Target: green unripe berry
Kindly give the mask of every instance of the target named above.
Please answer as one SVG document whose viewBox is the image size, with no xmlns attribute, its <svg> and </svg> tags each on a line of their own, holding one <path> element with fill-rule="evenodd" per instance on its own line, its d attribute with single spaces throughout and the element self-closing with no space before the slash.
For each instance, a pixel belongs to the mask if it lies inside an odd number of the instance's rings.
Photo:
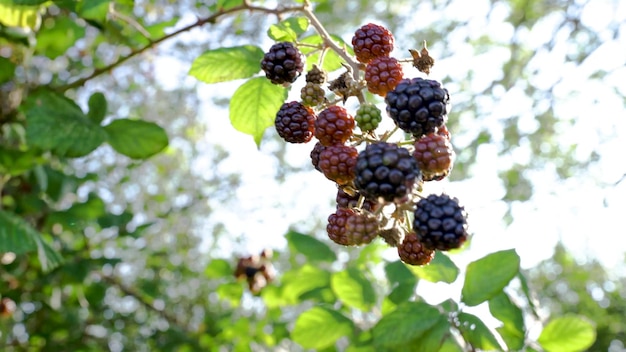
<svg viewBox="0 0 626 352">
<path fill-rule="evenodd" d="M 372 131 L 377 128 L 382 119 L 381 111 L 374 104 L 366 103 L 361 105 L 357 111 L 355 118 L 358 127 L 364 132 Z"/>
</svg>

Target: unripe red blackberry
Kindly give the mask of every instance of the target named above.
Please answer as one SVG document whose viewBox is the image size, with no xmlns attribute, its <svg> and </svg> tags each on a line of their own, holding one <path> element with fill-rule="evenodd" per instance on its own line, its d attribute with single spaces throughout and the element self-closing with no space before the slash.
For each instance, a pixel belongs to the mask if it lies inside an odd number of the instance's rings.
<svg viewBox="0 0 626 352">
<path fill-rule="evenodd" d="M 318 166 L 327 178 L 335 182 L 339 185 L 344 185 L 352 181 L 355 177 L 354 170 L 358 153 L 358 151 L 353 147 L 345 145 L 333 145 L 324 148 L 324 150 L 320 153 Z"/>
<path fill-rule="evenodd" d="M 353 195 L 348 194 L 341 188 L 339 188 L 336 197 L 336 205 L 337 209 L 342 208 L 353 208 L 357 207 L 360 196 L 360 193 L 357 192 Z M 362 205 L 362 209 L 366 210 L 371 212 L 376 210 L 379 206 L 378 203 L 364 198 L 364 201 Z"/>
<path fill-rule="evenodd" d="M 370 23 L 369 23 L 359 28 L 355 33 L 352 39 L 352 43 L 356 57 L 358 61 L 366 64 L 375 58 L 383 56 L 388 56 L 394 47 L 394 38 L 392 34 L 389 30 L 382 26 Z"/>
<path fill-rule="evenodd" d="M 339 244 L 346 246 L 360 245 L 369 243 L 376 237 L 379 230 L 379 221 L 374 215 L 368 212 L 360 211 L 354 209 L 338 208 L 336 212 L 330 215 L 328 219 L 327 232 L 330 239 Z"/>
<path fill-rule="evenodd" d="M 367 83 L 368 90 L 372 93 L 380 96 L 385 97 L 388 92 L 394 89 L 403 78 L 403 72 L 402 67 L 398 61 L 395 58 L 383 56 L 384 57 L 379 57 L 372 60 L 367 64 L 365 74 L 365 80 Z"/>
<path fill-rule="evenodd" d="M 468 236 L 467 214 L 464 207 L 460 206 L 457 198 L 451 197 L 445 194 L 439 195 L 432 194 L 416 203 L 414 218 L 413 229 L 416 233 L 419 241 L 428 249 L 444 251 L 459 248 L 466 240 Z"/>
<path fill-rule="evenodd" d="M 405 236 L 403 241 L 397 248 L 400 259 L 405 263 L 411 265 L 417 265 L 419 266 L 427 264 L 431 262 L 435 255 L 435 251 L 425 248 L 419 241 L 417 236 L 413 231 Z"/>
<path fill-rule="evenodd" d="M 315 137 L 319 140 L 322 145 L 327 146 L 345 143 L 353 134 L 353 129 L 355 126 L 355 119 L 344 108 L 336 105 L 333 105 L 320 112 L 315 122 Z"/>
<path fill-rule="evenodd" d="M 445 137 L 434 133 L 430 133 L 416 140 L 414 145 L 415 149 L 413 155 L 417 162 L 418 166 L 421 170 L 424 181 L 440 180 L 448 175 L 452 168 L 455 154 L 451 144 Z"/>
<path fill-rule="evenodd" d="M 324 146 L 318 141 L 315 145 L 310 154 L 311 162 L 315 169 L 321 172 L 323 172 L 322 171 L 319 166 L 320 156 L 321 152 L 327 147 Z"/>
<path fill-rule="evenodd" d="M 295 47 L 293 43 L 287 42 L 280 42 L 275 44 L 274 44 L 266 54 L 261 62 L 261 67 L 265 73 L 267 78 L 274 84 L 289 84 L 294 82 L 301 74 L 304 68 L 304 58 L 300 51 Z"/>
<path fill-rule="evenodd" d="M 307 83 L 311 83 L 319 85 L 321 85 L 326 81 L 327 77 L 327 75 L 325 71 L 321 69 L 316 65 L 314 64 L 311 70 L 306 74 L 306 78 L 305 78 Z"/>
<path fill-rule="evenodd" d="M 319 84 L 308 82 L 301 90 L 301 96 L 302 104 L 306 106 L 313 107 L 320 105 L 325 102 L 326 98 L 325 97 L 325 92 L 323 88 Z"/>
<path fill-rule="evenodd" d="M 276 114 L 275 122 L 275 126 L 278 133 L 284 140 L 290 143 L 305 143 L 311 140 L 314 134 L 315 116 L 312 110 L 298 102 L 292 101 L 293 102 L 284 103 Z"/>
<path fill-rule="evenodd" d="M 407 149 L 394 144 L 383 142 L 369 144 L 364 150 L 359 153 L 355 170 L 356 176 L 354 184 L 357 190 L 369 199 L 374 200 L 381 198 L 388 202 L 404 202 L 416 183 L 421 177 L 420 171 L 415 160 Z"/>
<path fill-rule="evenodd" d="M 437 128 L 437 134 L 443 137 L 449 141 L 451 141 L 451 135 L 445 124 Z"/>
<path fill-rule="evenodd" d="M 382 119 L 381 111 L 373 104 L 367 103 L 363 103 L 359 108 L 356 113 L 355 120 L 360 130 L 364 132 L 371 131 L 375 130 L 378 126 Z"/>
<path fill-rule="evenodd" d="M 427 133 L 434 132 L 447 121 L 447 115 L 450 103 L 448 91 L 437 81 L 418 78 L 401 80 L 394 89 L 387 94 L 385 100 L 387 104 L 387 112 L 399 128 L 414 135 L 417 139 Z"/>
</svg>

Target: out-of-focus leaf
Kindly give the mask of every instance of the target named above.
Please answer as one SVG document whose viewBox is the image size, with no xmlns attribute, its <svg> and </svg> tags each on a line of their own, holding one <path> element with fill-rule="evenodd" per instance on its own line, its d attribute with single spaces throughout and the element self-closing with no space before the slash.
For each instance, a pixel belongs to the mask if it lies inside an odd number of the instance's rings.
<svg viewBox="0 0 626 352">
<path fill-rule="evenodd" d="M 4 83 L 11 80 L 13 78 L 15 71 L 16 66 L 13 62 L 8 59 L 1 56 L 0 57 L 0 84 Z"/>
<path fill-rule="evenodd" d="M 363 273 L 355 268 L 348 268 L 347 270 L 335 273 L 331 276 L 331 287 L 340 300 L 347 305 L 364 311 L 369 311 L 376 302 L 376 297 L 374 289 L 371 283 L 363 274 Z"/>
<path fill-rule="evenodd" d="M 39 6 L 34 6 L 10 3 L 6 1 L 0 2 L 0 24 L 9 27 L 19 27 L 23 28 L 36 29 L 40 26 L 41 18 L 39 10 Z M 34 5 L 40 5 L 38 3 Z"/>
<path fill-rule="evenodd" d="M 264 54 L 263 50 L 257 46 L 249 45 L 235 47 L 221 48 L 207 51 L 196 58 L 192 64 L 189 74 L 197 79 L 206 83 L 213 83 L 224 82 L 239 79 L 248 78 L 259 72 L 261 68 L 260 64 L 263 58 Z"/>
<path fill-rule="evenodd" d="M 27 120 L 26 135 L 28 144 L 45 150 L 50 150 L 57 155 L 71 157 L 80 157 L 88 154 L 99 146 L 105 139 L 106 135 L 103 129 L 85 116 L 82 111 L 74 102 L 59 94 L 41 88 L 28 96 L 25 103 L 20 108 L 25 115 Z"/>
<path fill-rule="evenodd" d="M 234 128 L 239 131 L 253 136 L 255 142 L 259 147 L 265 130 L 269 127 L 274 125 L 276 114 L 284 102 L 287 97 L 287 90 L 283 87 L 273 84 L 264 77 L 257 77 L 249 80 L 238 88 L 233 95 L 230 104 L 230 120 Z"/>
<path fill-rule="evenodd" d="M 85 28 L 69 18 L 60 17 L 50 21 L 46 21 L 44 25 L 37 33 L 37 42 L 35 48 L 36 52 L 44 55 L 52 59 L 62 55 L 79 39 L 85 36 Z"/>
<path fill-rule="evenodd" d="M 459 328 L 465 340 L 469 342 L 473 346 L 481 350 L 488 351 L 498 350 L 499 351 L 503 350 L 503 349 L 498 342 L 495 336 L 483 322 L 477 316 L 464 312 L 460 312 L 458 318 L 460 323 Z"/>
<path fill-rule="evenodd" d="M 411 342 L 409 346 L 409 351 L 416 352 L 424 352 L 439 351 L 447 335 L 450 335 L 450 324 L 445 316 L 440 316 L 440 317 L 436 324 L 425 332 L 417 339 Z"/>
<path fill-rule="evenodd" d="M 215 279 L 230 276 L 232 276 L 234 272 L 229 262 L 223 259 L 213 259 L 208 265 L 205 270 L 205 275 L 209 278 Z"/>
<path fill-rule="evenodd" d="M 492 253 L 469 264 L 467 270 L 463 288 L 462 289 L 462 301 L 470 306 L 475 306 L 499 294 L 502 290 L 519 271 L 520 259 L 514 249 Z"/>
<path fill-rule="evenodd" d="M 437 251 L 433 260 L 429 264 L 422 266 L 407 266 L 411 272 L 413 272 L 418 277 L 431 282 L 438 282 L 453 283 L 457 278 L 459 273 L 459 269 L 448 256 L 438 251 Z"/>
<path fill-rule="evenodd" d="M 350 334 L 354 328 L 352 321 L 337 311 L 321 307 L 314 307 L 303 313 L 297 318 L 293 331 L 291 335 L 294 341 L 298 343 L 305 348 L 320 350 L 331 346 L 341 337 Z"/>
<path fill-rule="evenodd" d="M 106 20 L 109 9 L 110 0 L 89 0 L 87 1 L 81 1 L 77 6 L 77 11 L 80 16 L 85 19 L 101 22 L 103 22 Z"/>
<path fill-rule="evenodd" d="M 373 334 L 374 342 L 377 346 L 389 348 L 404 346 L 411 341 L 418 338 L 438 322 L 441 316 L 438 310 L 434 307 L 422 302 L 408 302 L 398 306 L 395 310 L 384 316 L 381 319 L 373 328 Z"/>
<path fill-rule="evenodd" d="M 107 113 L 107 102 L 106 98 L 103 93 L 99 92 L 94 92 L 90 97 L 88 101 L 88 106 L 89 110 L 87 114 L 87 117 L 97 124 L 100 124 L 106 115 Z"/>
<path fill-rule="evenodd" d="M 331 262 L 336 260 L 336 254 L 331 250 L 329 246 L 310 235 L 302 234 L 292 230 L 290 230 L 285 236 L 288 242 L 289 247 L 294 251 L 298 252 L 306 256 L 307 260 L 311 262 L 322 261 L 327 261 Z"/>
<path fill-rule="evenodd" d="M 293 304 L 297 303 L 302 295 L 313 290 L 323 288 L 330 287 L 330 273 L 311 265 L 306 264 L 298 269 L 285 273 L 282 278 L 283 284 L 283 297 L 289 302 Z"/>
<path fill-rule="evenodd" d="M 581 316 L 572 315 L 568 315 L 553 319 L 546 325 L 537 340 L 542 347 L 549 352 L 573 352 L 584 351 L 593 344 L 596 338 L 596 331 L 593 323 Z"/>
<path fill-rule="evenodd" d="M 337 70 L 343 67 L 341 63 L 346 62 L 335 52 L 331 50 L 325 54 L 323 63 L 320 67 L 328 72 L 330 72 Z M 300 51 L 307 56 L 306 65 L 306 69 L 307 71 L 311 69 L 313 64 L 318 64 L 320 52 L 315 47 L 302 46 Z M 317 34 L 303 38 L 299 42 L 310 45 L 323 45 L 323 39 Z M 354 55 L 351 45 L 345 43 L 341 37 L 335 35 L 331 35 L 331 38 L 340 46 L 345 48 L 347 53 L 351 55 Z"/>
<path fill-rule="evenodd" d="M 112 122 L 104 128 L 108 136 L 107 141 L 116 151 L 129 157 L 135 159 L 145 159 L 158 153 L 164 149 L 168 144 L 168 137 L 164 129 L 158 125 L 152 122 L 140 120 L 123 119 L 119 119 Z"/>
<path fill-rule="evenodd" d="M 284 41 L 293 42 L 297 40 L 298 36 L 304 33 L 307 29 L 309 25 L 308 19 L 304 17 L 292 17 L 287 19 L 276 24 L 272 24 L 268 30 L 268 36 L 276 41 Z"/>
<path fill-rule="evenodd" d="M 504 325 L 497 329 L 510 350 L 520 350 L 524 347 L 525 332 L 523 314 L 520 308 L 512 302 L 506 293 L 502 292 L 489 300 L 489 309 L 491 314 L 497 319 L 501 321 Z"/>
</svg>

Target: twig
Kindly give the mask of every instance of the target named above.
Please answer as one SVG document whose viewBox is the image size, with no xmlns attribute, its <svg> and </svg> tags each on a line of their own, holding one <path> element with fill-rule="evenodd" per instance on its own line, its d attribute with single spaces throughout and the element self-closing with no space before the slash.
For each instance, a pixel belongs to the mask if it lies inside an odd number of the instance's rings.
<svg viewBox="0 0 626 352">
<path fill-rule="evenodd" d="M 305 6 L 283 7 L 273 9 L 251 5 L 245 0 L 244 4 L 225 10 L 221 10 L 208 17 L 202 18 L 193 23 L 157 39 L 151 41 L 146 45 L 140 48 L 131 51 L 128 55 L 121 57 L 116 61 L 104 67 L 96 69 L 89 75 L 64 86 L 57 88 L 57 91 L 62 92 L 75 88 L 83 86 L 86 82 L 114 69 L 130 59 L 146 51 L 167 40 L 177 36 L 182 33 L 189 31 L 197 27 L 200 27 L 208 23 L 215 23 L 220 17 L 238 12 L 247 10 L 255 12 L 260 12 L 279 16 L 282 14 L 290 12 L 304 11 Z"/>
</svg>

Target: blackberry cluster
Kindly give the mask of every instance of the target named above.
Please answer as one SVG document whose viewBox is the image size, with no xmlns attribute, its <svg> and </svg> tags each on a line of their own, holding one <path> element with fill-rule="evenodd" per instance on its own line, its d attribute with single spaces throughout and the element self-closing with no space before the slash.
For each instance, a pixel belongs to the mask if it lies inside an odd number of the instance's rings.
<svg viewBox="0 0 626 352">
<path fill-rule="evenodd" d="M 301 74 L 304 68 L 304 59 L 300 51 L 295 47 L 293 43 L 287 42 L 281 42 L 274 44 L 266 54 L 261 62 L 261 67 L 268 79 L 275 84 L 289 84 L 294 82 Z"/>
<path fill-rule="evenodd" d="M 359 28 L 355 33 L 352 39 L 352 43 L 355 54 L 358 61 L 366 64 L 373 59 L 382 56 L 388 56 L 394 47 L 394 38 L 391 32 L 386 28 L 382 26 L 370 23 L 369 23 Z"/>
<path fill-rule="evenodd" d="M 314 132 L 315 116 L 312 110 L 298 102 L 292 101 L 293 102 L 284 103 L 276 114 L 275 123 L 275 127 L 280 137 L 290 143 L 304 143 L 308 142 L 313 138 Z"/>
<path fill-rule="evenodd" d="M 414 218 L 413 228 L 420 242 L 428 249 L 445 251 L 458 248 L 465 242 L 468 236 L 467 227 L 467 214 L 464 208 L 459 203 L 458 199 L 444 194 L 438 195 L 432 194 L 416 203 Z"/>
<path fill-rule="evenodd" d="M 443 180 L 452 170 L 455 155 L 451 143 L 451 136 L 446 126 L 450 105 L 449 93 L 439 82 L 419 77 L 405 79 L 402 63 L 411 62 L 422 73 L 429 74 L 434 62 L 425 44 L 420 51 L 409 49 L 412 59 L 398 59 L 389 55 L 394 49 L 394 38 L 389 29 L 368 22 L 355 32 L 352 43 L 358 66 L 353 63 L 344 64 L 347 70 L 329 81 L 326 72 L 315 65 L 307 72 L 304 85 L 300 92 L 300 102 L 286 102 L 276 114 L 275 125 L 277 132 L 286 142 L 305 143 L 316 137 L 317 141 L 310 152 L 311 165 L 337 186 L 335 212 L 328 217 L 327 232 L 330 239 L 338 244 L 349 246 L 368 244 L 378 237 L 397 250 L 399 258 L 408 265 L 427 265 L 434 257 L 436 250 L 444 251 L 460 247 L 468 237 L 467 214 L 456 198 L 445 195 L 421 195 L 426 181 Z M 301 75 L 304 65 L 304 58 L 292 43 L 276 43 L 265 56 L 261 64 L 267 78 L 276 84 L 291 84 Z M 376 131 L 384 124 L 381 109 L 367 101 L 366 91 L 385 97 L 386 111 L 397 127 L 405 132 L 404 140 L 392 142 L 396 129 L 380 133 Z M 255 279 L 262 270 L 248 257 L 236 274 Z M 360 105 L 354 116 L 341 105 L 351 97 L 358 97 Z M 356 126 L 360 128 L 361 134 L 353 133 Z M 335 97 L 326 96 L 327 92 Z"/>
<path fill-rule="evenodd" d="M 417 138 L 430 132 L 434 132 L 446 122 L 449 105 L 449 95 L 447 90 L 437 81 L 419 78 L 413 78 L 411 79 L 404 79 L 399 82 L 393 90 L 386 94 L 385 100 L 387 107 L 387 112 L 394 121 L 398 127 L 408 133 L 412 134 Z"/>
<path fill-rule="evenodd" d="M 259 255 L 255 255 L 239 258 L 234 274 L 235 278 L 240 279 L 245 279 L 251 292 L 254 294 L 258 294 L 265 286 L 275 279 L 276 272 L 273 265 L 269 260 L 272 256 L 272 251 L 269 249 L 264 249 Z"/>
<path fill-rule="evenodd" d="M 352 136 L 355 125 L 354 117 L 348 113 L 346 109 L 337 105 L 333 105 L 320 112 L 315 122 L 315 137 L 319 140 L 322 145 L 327 146 L 344 143 Z"/>
<path fill-rule="evenodd" d="M 420 180 L 421 174 L 416 162 L 407 149 L 394 144 L 383 142 L 379 142 L 368 145 L 357 157 L 355 186 L 367 199 L 376 200 L 380 198 L 388 202 L 404 202 L 416 183 Z"/>
</svg>

